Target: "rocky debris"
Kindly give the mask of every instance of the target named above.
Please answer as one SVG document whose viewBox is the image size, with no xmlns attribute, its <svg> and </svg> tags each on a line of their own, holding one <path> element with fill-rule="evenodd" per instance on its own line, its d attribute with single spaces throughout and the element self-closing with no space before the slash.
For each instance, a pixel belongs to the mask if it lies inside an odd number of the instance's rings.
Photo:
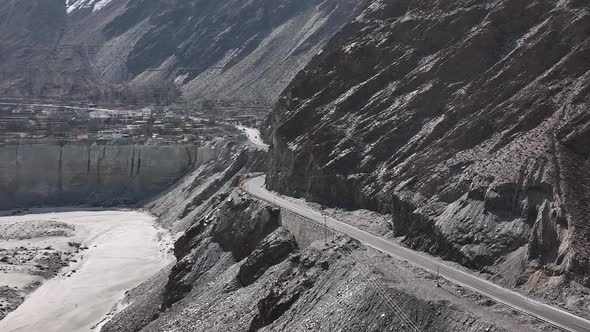
<svg viewBox="0 0 590 332">
<path fill-rule="evenodd" d="M 247 208 L 253 203 L 247 199 L 233 196 L 229 196 L 224 204 L 221 208 L 222 210 L 218 217 L 218 221 L 213 232 L 212 240 L 218 243 L 226 251 L 231 252 L 233 257 L 238 261 L 250 255 L 261 241 L 274 230 L 279 227 L 280 212 L 277 208 L 265 207 L 263 209 L 252 211 Z M 247 222 L 235 222 L 241 220 L 247 220 Z M 246 218 L 249 214 L 251 218 Z"/>
<path fill-rule="evenodd" d="M 525 2 L 517 0 L 471 1 L 409 1 L 373 0 L 353 22 L 344 27 L 295 79 L 283 94 L 267 121 L 271 160 L 266 184 L 272 189 L 289 195 L 350 209 L 363 208 L 391 215 L 394 235 L 403 237 L 410 247 L 427 251 L 495 275 L 499 282 L 529 290 L 546 286 L 557 290 L 586 283 L 590 269 L 590 228 L 587 222 L 590 181 L 587 145 L 589 118 L 584 110 L 588 107 L 590 12 L 578 1 L 543 1 Z"/>
<path fill-rule="evenodd" d="M 30 247 L 22 246 L 10 249 L 0 248 L 0 272 L 7 273 L 13 271 L 27 271 L 32 274 L 41 276 L 47 280 L 57 275 L 61 268 L 68 265 L 72 260 L 71 258 L 75 252 L 61 251 L 53 249 L 43 249 L 32 246 Z"/>
<path fill-rule="evenodd" d="M 261 167 L 255 154 L 251 156 L 249 162 L 231 177 L 213 196 L 197 201 L 202 202 L 187 215 L 180 212 L 213 181 L 203 179 L 206 174 L 215 178 L 223 177 L 237 158 L 225 159 L 222 152 L 219 166 L 205 165 L 188 176 L 174 188 L 150 204 L 155 211 L 174 210 L 175 214 L 163 213 L 161 221 L 170 226 L 187 225 L 183 234 L 175 242 L 174 251 L 177 261 L 172 267 L 130 293 L 125 303 L 126 308 L 111 317 L 101 330 L 106 332 L 151 331 L 255 331 L 318 331 L 407 330 L 412 322 L 429 331 L 445 331 L 486 330 L 495 331 L 514 330 L 512 323 L 495 324 L 488 314 L 475 311 L 471 301 L 466 305 L 454 301 L 454 295 L 448 298 L 448 291 L 432 287 L 432 278 L 423 276 L 386 256 L 371 250 L 365 250 L 358 242 L 345 238 L 337 238 L 328 244 L 318 241 L 301 251 L 292 234 L 281 226 L 280 213 L 276 208 L 254 199 L 236 188 L 241 175 L 255 167 Z M 406 309 L 406 319 L 393 312 L 390 301 Z M 173 219 L 172 215 L 182 216 L 183 221 Z M 237 149 L 234 154 L 244 153 Z M 437 296 L 430 294 L 433 289 Z"/>
<path fill-rule="evenodd" d="M 119 332 L 137 331 L 159 317 L 162 304 L 164 300 L 164 294 L 171 266 L 167 267 L 169 268 L 164 269 L 155 276 L 138 287 L 131 291 L 127 292 L 124 302 L 120 305 L 126 306 L 121 312 L 114 312 L 105 317 L 106 322 L 100 331 L 121 331 Z"/>
<path fill-rule="evenodd" d="M 6 223 L 0 224 L 0 240 L 22 240 L 43 237 L 68 237 L 73 236 L 75 227 L 66 223 L 47 220 L 40 220 L 36 221 L 28 221 L 26 225 L 22 223 Z"/>
<path fill-rule="evenodd" d="M 262 172 L 266 170 L 266 153 L 243 145 L 238 145 L 231 143 L 221 144 L 215 153 L 216 157 L 203 165 L 194 169 L 168 191 L 154 198 L 144 206 L 158 217 L 158 222 L 164 226 L 175 231 L 184 231 L 203 215 L 211 213 L 212 206 L 224 199 L 228 189 L 238 185 L 243 175 L 254 172 Z M 219 201 L 212 204 L 211 200 Z"/>
<path fill-rule="evenodd" d="M 73 263 L 77 263 L 79 258 L 73 258 L 76 254 L 88 248 L 74 239 L 76 235 L 76 226 L 65 222 L 44 219 L 49 217 L 44 217 L 37 220 L 19 220 L 20 216 L 11 215 L 0 223 L 0 319 L 10 312 L 14 310 L 23 302 L 25 297 L 37 289 L 45 281 L 60 275 L 65 276 L 70 275 L 76 270 L 61 273 L 63 269 Z"/>
<path fill-rule="evenodd" d="M 68 246 L 78 249 L 81 247 L 81 243 L 77 242 L 68 242 Z"/>
<path fill-rule="evenodd" d="M 212 212 L 196 221 L 176 243 L 175 254 L 178 260 L 172 269 L 165 286 L 160 276 L 138 288 L 130 298 L 131 305 L 104 325 L 104 332 L 151 331 L 308 331 L 406 331 L 413 325 L 424 331 L 509 331 L 501 324 L 492 323 L 491 313 L 480 315 L 472 310 L 479 306 L 463 307 L 445 290 L 432 288 L 430 280 L 398 267 L 398 263 L 347 238 L 338 238 L 328 244 L 316 242 L 304 250 L 299 250 L 293 236 L 280 226 L 273 208 L 245 196 L 237 190 L 226 194 L 222 200 L 212 200 Z M 161 306 L 158 312 L 151 311 L 158 302 Z M 145 296 L 140 295 L 140 289 L 151 293 Z M 423 293 L 418 289 L 432 291 L 436 294 Z M 378 257 L 383 262 L 370 263 Z M 414 283 L 405 278 L 416 278 Z"/>
<path fill-rule="evenodd" d="M 263 154 L 247 149 L 240 149 L 234 156 L 233 150 L 227 149 L 226 151 L 232 156 L 229 160 L 221 161 L 218 159 L 211 163 L 212 171 L 218 174 L 211 175 L 205 180 L 202 173 L 198 178 L 194 180 L 186 190 L 193 193 L 197 187 L 203 185 L 203 180 L 207 181 L 207 184 L 198 193 L 184 209 L 183 213 L 178 217 L 181 219 L 185 217 L 196 208 L 202 205 L 208 199 L 225 186 L 235 180 L 235 176 L 239 173 L 243 173 L 244 169 L 256 168 Z"/>
<path fill-rule="evenodd" d="M 8 313 L 16 309 L 24 301 L 24 297 L 22 293 L 19 289 L 6 286 L 0 286 L 0 320 L 4 318 Z"/>
<path fill-rule="evenodd" d="M 38 271 L 34 271 L 33 273 L 42 277 L 45 279 L 50 279 L 58 275 L 60 271 L 71 263 L 78 262 L 71 258 L 74 254 L 74 253 L 54 251 L 50 253 L 45 254 L 36 262 L 35 267 L 37 267 Z"/>
<path fill-rule="evenodd" d="M 42 280 L 47 280 L 57 276 L 64 266 L 68 266 L 73 254 L 72 252 L 56 250 L 50 247 L 43 248 L 19 246 L 14 248 L 0 248 L 0 321 L 5 315 L 14 310 L 24 301 L 25 296 L 29 294 L 41 286 Z M 15 286 L 10 282 L 5 283 L 4 275 L 8 275 L 11 281 L 10 273 L 25 274 L 36 277 L 29 282 L 25 282 L 23 286 Z M 38 231 L 39 227 L 33 227 L 33 229 Z M 30 240 L 33 237 L 25 237 Z"/>
<path fill-rule="evenodd" d="M 175 243 L 174 252 L 178 262 L 172 269 L 166 295 L 165 306 L 170 306 L 188 294 L 197 282 L 205 282 L 216 276 L 210 274 L 210 269 L 225 269 L 232 263 L 241 261 L 252 253 L 263 239 L 279 227 L 279 211 L 270 207 L 261 207 L 253 200 L 235 193 L 231 195 L 226 194 L 212 212 L 202 217 L 188 229 Z"/>
</svg>

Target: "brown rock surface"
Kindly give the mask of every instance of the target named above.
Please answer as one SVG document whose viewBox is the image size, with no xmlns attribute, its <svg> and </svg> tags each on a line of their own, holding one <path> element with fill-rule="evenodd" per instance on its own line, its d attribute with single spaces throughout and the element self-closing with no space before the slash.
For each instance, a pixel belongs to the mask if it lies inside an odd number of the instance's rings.
<svg viewBox="0 0 590 332">
<path fill-rule="evenodd" d="M 590 191 L 590 144 L 588 111 L 590 84 L 590 14 L 588 6 L 579 1 L 462 0 L 406 1 L 374 0 L 351 24 L 347 25 L 291 84 L 275 107 L 270 119 L 271 161 L 267 184 L 271 189 L 335 206 L 369 209 L 392 215 L 394 234 L 404 237 L 409 246 L 439 254 L 473 268 L 481 269 L 503 277 L 510 285 L 528 284 L 538 291 L 545 285 L 563 285 L 571 281 L 584 282 L 590 273 L 590 226 L 588 222 Z"/>
</svg>

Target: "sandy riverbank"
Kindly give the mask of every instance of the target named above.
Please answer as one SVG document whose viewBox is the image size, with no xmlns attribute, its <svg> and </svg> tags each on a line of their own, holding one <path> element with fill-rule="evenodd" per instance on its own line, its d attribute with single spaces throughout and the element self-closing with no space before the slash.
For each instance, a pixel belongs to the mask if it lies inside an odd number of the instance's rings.
<svg viewBox="0 0 590 332">
<path fill-rule="evenodd" d="M 171 240 L 167 231 L 156 228 L 153 217 L 141 212 L 129 210 L 110 210 L 36 209 L 25 215 L 0 216 L 0 303 L 5 312 L 19 306 L 0 322 L 0 331 L 34 332 L 39 331 L 96 331 L 101 323 L 124 297 L 126 291 L 132 289 L 170 263 L 173 259 L 170 252 Z"/>
</svg>

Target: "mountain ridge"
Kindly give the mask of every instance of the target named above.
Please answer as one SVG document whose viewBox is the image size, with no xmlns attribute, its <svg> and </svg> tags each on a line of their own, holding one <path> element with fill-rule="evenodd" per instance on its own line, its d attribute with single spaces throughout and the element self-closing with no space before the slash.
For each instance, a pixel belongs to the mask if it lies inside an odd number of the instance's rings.
<svg viewBox="0 0 590 332">
<path fill-rule="evenodd" d="M 590 82 L 590 14 L 587 7 L 576 1 L 536 1 L 532 3 L 511 0 L 481 1 L 374 1 L 348 25 L 343 28 L 294 80 L 281 96 L 268 120 L 267 138 L 272 145 L 267 185 L 273 190 L 334 206 L 369 209 L 390 215 L 394 235 L 403 237 L 410 247 L 435 253 L 490 274 L 504 283 L 546 296 L 562 297 L 562 287 L 590 286 L 590 228 L 586 218 L 589 187 L 588 166 L 588 117 L 584 109 L 589 102 L 587 93 Z"/>
<path fill-rule="evenodd" d="M 36 31 L 53 32 L 58 36 L 43 40 L 29 39 L 28 45 L 6 39 L 4 49 L 15 48 L 22 53 L 31 48 L 38 56 L 23 57 L 17 53 L 3 51 L 7 60 L 0 69 L 6 71 L 12 68 L 36 68 L 35 72 L 23 81 L 23 74 L 13 70 L 0 81 L 0 88 L 5 96 L 45 96 L 51 98 L 84 98 L 129 101 L 124 99 L 153 99 L 155 93 L 162 99 L 174 99 L 180 95 L 189 100 L 218 100 L 257 103 L 272 103 L 290 80 L 340 27 L 346 23 L 360 1 L 354 0 L 308 0 L 297 2 L 260 0 L 245 2 L 230 0 L 213 2 L 204 0 L 189 1 L 117 0 L 35 1 L 31 4 L 46 7 L 47 16 L 59 19 L 60 25 L 41 20 L 39 16 L 27 16 L 27 9 L 11 1 L 12 7 L 0 8 L 0 15 L 14 11 L 24 24 L 34 25 Z M 25 30 L 5 24 L 0 36 L 4 37 Z"/>
</svg>

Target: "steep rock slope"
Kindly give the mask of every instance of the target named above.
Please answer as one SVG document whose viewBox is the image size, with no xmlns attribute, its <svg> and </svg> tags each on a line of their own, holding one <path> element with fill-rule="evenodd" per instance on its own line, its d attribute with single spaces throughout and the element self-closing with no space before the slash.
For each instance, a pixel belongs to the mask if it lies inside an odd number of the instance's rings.
<svg viewBox="0 0 590 332">
<path fill-rule="evenodd" d="M 15 52 L 3 52 L 8 61 L 4 69 L 15 73 L 2 79 L 3 95 L 84 98 L 130 101 L 175 98 L 182 90 L 187 98 L 210 99 L 268 103 L 274 100 L 291 79 L 341 26 L 348 21 L 360 0 L 306 0 L 302 1 L 282 0 L 278 1 L 262 0 L 245 1 L 231 0 L 216 1 L 200 0 L 183 1 L 129 0 L 32 0 L 25 3 L 12 0 L 0 7 L 0 16 L 13 16 L 19 20 L 17 25 L 3 24 L 0 33 L 2 40 L 26 30 L 48 35 L 41 41 L 30 37 L 23 45 L 8 44 L 7 48 L 17 48 Z M 33 74 L 24 78 L 10 63 L 17 63 L 20 68 L 33 68 Z M 22 53 L 32 50 L 36 56 L 22 58 Z M 35 71 L 52 73 L 45 75 L 34 75 Z M 36 7 L 45 8 L 42 15 Z"/>
<path fill-rule="evenodd" d="M 159 331 L 382 331 L 409 330 L 412 323 L 421 331 L 509 331 L 506 325 L 493 323 L 495 315 L 478 316 L 477 305 L 470 308 L 451 300 L 457 296 L 436 288 L 434 293 L 420 293 L 427 287 L 432 290 L 432 280 L 409 280 L 408 271 L 392 262 L 348 239 L 341 238 L 328 245 L 316 242 L 306 248 L 299 248 L 295 238 L 281 226 L 279 210 L 230 189 L 220 193 L 209 204 L 210 212 L 195 218 L 192 225 L 176 242 L 174 251 L 178 261 L 171 269 L 168 278 L 159 275 L 132 293 L 129 306 L 104 325 L 102 332 Z M 364 262 L 373 262 L 377 267 L 370 271 Z M 381 288 L 376 287 L 376 279 L 380 279 Z"/>
<path fill-rule="evenodd" d="M 237 145 L 229 141 L 220 151 L 218 158 L 194 170 L 172 188 L 147 204 L 147 208 L 157 216 L 160 223 L 171 230 L 182 232 L 175 243 L 174 250 L 177 262 L 128 294 L 121 311 L 109 316 L 110 320 L 102 327 L 102 332 L 170 331 L 408 331 L 411 324 L 423 331 L 527 331 L 550 330 L 528 318 L 513 314 L 510 309 L 469 292 L 459 286 L 444 282 L 438 287 L 433 287 L 434 275 L 360 245 L 348 238 L 335 236 L 328 245 L 318 240 L 317 229 L 313 227 L 306 232 L 294 224 L 302 220 L 253 198 L 236 188 L 246 174 L 266 170 L 266 153 L 249 145 Z M 300 230 L 291 234 L 288 229 Z"/>
<path fill-rule="evenodd" d="M 62 37 L 66 25 L 65 4 L 59 0 L 37 1 L 22 1 L 10 0 L 0 3 L 0 86 L 3 90 L 1 94 L 38 94 L 45 93 L 42 87 L 49 86 L 60 79 L 52 77 L 58 73 L 53 72 L 51 66 L 54 60 L 47 56 L 51 54 L 52 50 Z"/>
<path fill-rule="evenodd" d="M 588 114 L 590 83 L 590 10 L 584 1 L 456 0 L 422 1 L 374 0 L 353 22 L 346 26 L 289 86 L 276 106 L 270 118 L 271 159 L 267 185 L 275 190 L 329 204 L 351 208 L 367 208 L 392 215 L 392 230 L 412 247 L 436 253 L 502 277 L 510 285 L 524 285 L 539 291 L 543 285 L 555 286 L 577 281 L 590 288 L 590 225 L 588 221 L 590 192 L 590 118 Z"/>
<path fill-rule="evenodd" d="M 206 163 L 195 168 L 168 190 L 146 202 L 145 206 L 153 214 L 157 216 L 160 224 L 174 232 L 183 232 L 201 215 L 209 213 L 211 206 L 211 200 L 220 194 L 237 185 L 244 174 L 266 171 L 266 152 L 230 141 L 221 145 L 214 159 L 209 159 Z"/>
</svg>

